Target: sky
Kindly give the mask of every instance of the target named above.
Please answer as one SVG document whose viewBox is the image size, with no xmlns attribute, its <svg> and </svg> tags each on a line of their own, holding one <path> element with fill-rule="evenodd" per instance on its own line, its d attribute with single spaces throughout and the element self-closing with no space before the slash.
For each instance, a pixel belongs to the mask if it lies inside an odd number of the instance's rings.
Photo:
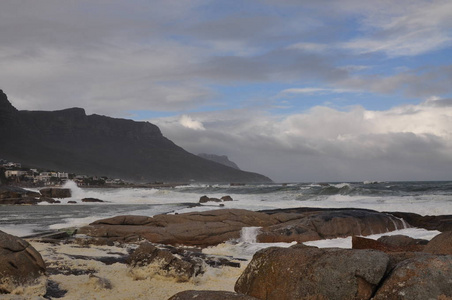
<svg viewBox="0 0 452 300">
<path fill-rule="evenodd" d="M 267 175 L 276 182 L 428 180 L 452 180 L 452 0 L 339 0 L 335 1 L 275 0 L 212 1 L 204 0 L 130 0 L 126 1 L 108 0 L 1 0 L 0 5 L 0 87 L 18 110 L 56 110 L 81 106 L 88 113 L 150 122 L 159 126 L 164 135 L 189 152 L 226 155 L 242 169 Z"/>
</svg>

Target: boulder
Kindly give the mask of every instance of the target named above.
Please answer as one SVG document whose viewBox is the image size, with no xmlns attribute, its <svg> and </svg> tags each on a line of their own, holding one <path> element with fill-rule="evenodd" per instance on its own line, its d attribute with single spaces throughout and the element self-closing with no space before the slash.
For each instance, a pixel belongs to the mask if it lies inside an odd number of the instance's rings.
<svg viewBox="0 0 452 300">
<path fill-rule="evenodd" d="M 14 293 L 15 290 L 24 286 L 37 284 L 38 281 L 42 281 L 46 268 L 45 264 L 40 254 L 26 241 L 18 237 L 0 231 L 0 294 Z M 40 283 L 35 290 L 37 294 L 37 296 L 45 294 L 45 284 Z"/>
<path fill-rule="evenodd" d="M 452 286 L 451 282 L 452 266 L 452 256 L 448 255 L 423 255 L 400 262 L 392 271 L 389 276 L 382 284 L 375 295 L 374 300 L 391 299 L 423 300 L 426 299 L 452 299 Z"/>
<path fill-rule="evenodd" d="M 45 197 L 56 198 L 69 198 L 72 196 L 71 191 L 71 189 L 65 188 L 44 188 L 40 190 L 41 195 Z"/>
<path fill-rule="evenodd" d="M 383 278 L 387 269 L 389 261 L 388 255 L 380 251 L 366 250 L 336 249 L 338 248 L 322 249 L 300 245 L 296 245 L 289 248 L 281 248 L 273 247 L 264 249 L 257 252 L 245 270 L 236 282 L 235 291 L 244 294 L 261 299 L 274 300 L 307 299 L 370 299 Z"/>
<path fill-rule="evenodd" d="M 224 291 L 204 291 L 188 290 L 186 291 L 180 292 L 172 296 L 167 300 L 194 300 L 192 299 L 201 300 L 257 300 L 256 298 L 249 296 L 232 292 Z"/>
<path fill-rule="evenodd" d="M 210 198 L 210 197 L 203 195 L 205 196 L 200 197 L 199 203 L 215 202 L 222 202 L 222 200 L 217 198 Z"/>
<path fill-rule="evenodd" d="M 105 202 L 105 201 L 95 198 L 84 198 L 80 201 L 87 203 L 101 203 Z"/>
<path fill-rule="evenodd" d="M 428 243 L 424 249 L 424 252 L 428 253 L 437 254 L 443 254 L 452 255 L 452 231 L 446 231 L 436 236 Z"/>
<path fill-rule="evenodd" d="M 133 267 L 130 272 L 135 279 L 144 279 L 148 277 L 152 277 L 156 274 L 168 277 L 173 277 L 179 282 L 185 282 L 198 275 L 204 272 L 203 267 L 202 260 L 192 259 L 188 259 L 182 260 L 168 250 L 164 249 L 160 249 L 149 243 L 143 243 L 135 250 L 129 258 L 128 263 Z"/>
<path fill-rule="evenodd" d="M 225 201 L 233 201 L 233 198 L 231 196 L 227 195 L 220 198 L 222 199 L 220 200 Z"/>
</svg>

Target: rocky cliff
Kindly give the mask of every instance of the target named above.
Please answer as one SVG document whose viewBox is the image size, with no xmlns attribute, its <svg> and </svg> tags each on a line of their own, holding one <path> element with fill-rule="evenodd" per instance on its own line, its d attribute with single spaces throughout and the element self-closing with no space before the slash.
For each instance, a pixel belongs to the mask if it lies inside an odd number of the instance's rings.
<svg viewBox="0 0 452 300">
<path fill-rule="evenodd" d="M 8 160 L 20 162 L 25 165 L 59 170 L 81 174 L 105 176 L 143 182 L 152 181 L 179 182 L 192 180 L 206 182 L 267 182 L 272 180 L 260 174 L 242 171 L 213 162 L 191 154 L 164 137 L 158 127 L 148 122 L 137 122 L 130 120 L 113 118 L 99 115 L 87 115 L 82 108 L 73 108 L 57 111 L 19 111 L 13 107 L 4 93 L 0 89 L 0 157 Z"/>
</svg>

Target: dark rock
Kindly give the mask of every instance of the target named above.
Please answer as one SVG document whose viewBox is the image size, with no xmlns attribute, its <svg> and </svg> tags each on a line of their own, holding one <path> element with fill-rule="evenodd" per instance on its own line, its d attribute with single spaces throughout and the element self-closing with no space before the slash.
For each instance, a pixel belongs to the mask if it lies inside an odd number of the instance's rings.
<svg viewBox="0 0 452 300">
<path fill-rule="evenodd" d="M 203 273 L 202 260 L 183 260 L 177 257 L 169 251 L 165 249 L 160 249 L 149 243 L 143 243 L 133 252 L 128 261 L 128 262 L 133 268 L 131 271 L 137 279 L 143 279 L 141 275 L 137 275 L 134 268 L 145 268 L 147 272 L 137 272 L 140 273 L 144 273 L 148 276 L 152 277 L 153 276 L 152 272 L 167 277 L 174 277 L 179 282 L 185 282 L 198 275 Z M 154 265 L 153 268 L 147 268 L 150 265 Z"/>
<path fill-rule="evenodd" d="M 0 200 L 0 204 L 11 205 L 34 205 L 40 202 L 41 201 L 33 197 L 23 197 L 21 198 L 9 198 Z"/>
<path fill-rule="evenodd" d="M 199 203 L 205 203 L 210 201 L 210 198 L 208 196 L 204 195 L 205 196 L 201 196 L 199 200 Z"/>
<path fill-rule="evenodd" d="M 88 203 L 101 203 L 105 202 L 105 201 L 95 198 L 84 198 L 80 201 Z"/>
<path fill-rule="evenodd" d="M 413 300 L 436 299 L 451 299 L 452 295 L 452 286 L 451 282 L 452 266 L 452 256 L 448 255 L 425 255 L 402 261 L 398 264 L 383 283 L 376 293 L 373 299 L 377 300 L 386 299 L 405 299 Z"/>
<path fill-rule="evenodd" d="M 40 201 L 35 198 L 40 196 L 40 194 L 35 192 L 12 186 L 0 186 L 0 204 L 14 205 L 29 204 L 36 204 Z"/>
<path fill-rule="evenodd" d="M 56 198 L 69 198 L 72 196 L 71 191 L 70 189 L 66 188 L 44 188 L 40 190 L 41 195 L 45 197 Z"/>
<path fill-rule="evenodd" d="M 24 285 L 33 284 L 35 280 L 44 275 L 46 268 L 45 264 L 41 256 L 29 243 L 22 239 L 0 231 L 0 293 L 11 293 L 18 287 Z M 45 293 L 45 287 L 43 292 L 41 291 L 43 296 Z"/>
<path fill-rule="evenodd" d="M 256 298 L 241 294 L 231 292 L 223 291 L 204 291 L 188 290 L 186 291 L 180 292 L 172 296 L 167 300 L 194 300 L 192 299 L 201 300 L 257 300 Z"/>
<path fill-rule="evenodd" d="M 221 200 L 224 201 L 233 201 L 232 197 L 228 195 L 221 197 Z"/>
<path fill-rule="evenodd" d="M 77 202 L 73 200 L 71 200 L 66 203 L 72 204 L 76 204 Z"/>
<path fill-rule="evenodd" d="M 383 252 L 371 250 L 327 249 L 298 245 L 287 248 L 281 248 L 273 247 L 261 250 L 256 253 L 251 261 L 236 283 L 234 291 L 261 299 L 274 300 L 308 299 L 370 299 L 385 274 L 390 258 Z"/>
<path fill-rule="evenodd" d="M 205 196 L 201 196 L 203 197 L 200 197 L 199 203 L 215 202 L 222 202 L 222 200 L 217 198 L 212 198 Z"/>
<path fill-rule="evenodd" d="M 368 239 L 363 237 L 353 236 L 352 239 L 352 249 L 370 249 L 377 250 L 385 252 L 407 252 L 407 251 L 411 252 L 422 251 L 425 246 L 414 243 L 409 243 L 406 239 L 402 238 L 403 242 L 398 244 L 392 243 L 394 244 L 388 244 L 384 243 L 379 240 Z"/>
<path fill-rule="evenodd" d="M 56 202 L 58 201 L 52 198 L 41 196 L 39 199 L 40 202 L 47 202 L 52 204 L 57 203 L 62 203 L 59 201 L 60 202 Z"/>
<path fill-rule="evenodd" d="M 446 231 L 436 236 L 428 243 L 424 249 L 424 252 L 428 253 L 437 254 L 443 254 L 452 255 L 452 231 Z"/>
<path fill-rule="evenodd" d="M 389 235 L 387 236 L 383 236 L 378 239 L 378 241 L 386 245 L 398 247 L 412 246 L 415 245 L 425 245 L 429 242 L 428 240 L 420 239 L 415 239 L 408 236 L 402 235 Z"/>
</svg>

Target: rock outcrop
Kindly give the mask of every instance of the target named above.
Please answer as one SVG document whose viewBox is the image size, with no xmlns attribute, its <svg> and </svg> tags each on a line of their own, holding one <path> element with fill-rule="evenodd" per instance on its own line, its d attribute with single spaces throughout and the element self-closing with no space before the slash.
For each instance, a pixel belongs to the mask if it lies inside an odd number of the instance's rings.
<svg viewBox="0 0 452 300">
<path fill-rule="evenodd" d="M 0 204 L 36 204 L 41 201 L 37 198 L 41 196 L 41 195 L 35 192 L 26 190 L 18 187 L 10 186 L 0 186 Z"/>
<path fill-rule="evenodd" d="M 300 209 L 282 210 L 267 212 L 258 212 L 236 209 L 227 209 L 171 215 L 158 215 L 153 217 L 135 216 L 121 216 L 97 221 L 85 227 L 81 228 L 79 232 L 95 237 L 120 241 L 133 236 L 140 237 L 152 242 L 175 245 L 180 244 L 186 245 L 207 246 L 215 245 L 231 239 L 239 238 L 242 227 L 262 227 L 257 238 L 257 242 L 289 242 L 296 241 L 301 242 L 329 238 L 344 237 L 354 235 L 368 235 L 374 233 L 382 233 L 402 228 L 404 226 L 402 221 L 387 214 L 369 210 L 347 209 Z"/>
<path fill-rule="evenodd" d="M 240 232 L 242 227 L 260 226 L 267 226 L 278 221 L 267 214 L 237 209 L 225 209 L 205 212 L 197 212 L 174 215 L 157 215 L 153 217 L 133 216 L 121 216 L 97 221 L 85 227 L 80 228 L 79 233 L 85 234 L 95 237 L 100 237 L 121 240 L 130 236 L 138 236 L 152 242 L 157 243 L 175 245 L 186 245 L 207 246 L 216 245 L 230 239 L 236 239 L 240 237 Z"/>
<path fill-rule="evenodd" d="M 326 239 L 356 235 L 367 235 L 387 232 L 404 228 L 405 225 L 403 221 L 391 215 L 369 210 L 359 209 L 310 209 L 300 208 L 267 212 L 273 217 L 281 221 L 281 223 L 271 226 L 262 229 L 258 237 L 259 242 L 291 242 L 293 241 L 302 242 L 314 240 Z"/>
<path fill-rule="evenodd" d="M 4 93 L 0 90 L 0 140 L 5 141 L 0 148 L 0 157 L 12 161 L 18 161 L 25 165 L 29 165 L 41 168 L 60 170 L 77 174 L 96 175 L 100 174 L 113 178 L 120 178 L 131 181 L 148 182 L 186 182 L 193 180 L 204 182 L 272 182 L 268 177 L 255 173 L 243 171 L 201 158 L 184 150 L 162 135 L 158 127 L 148 122 L 136 122 L 131 120 L 119 119 L 98 115 L 86 115 L 83 108 L 71 108 L 58 111 L 17 111 L 11 104 Z"/>
<path fill-rule="evenodd" d="M 33 288 L 36 296 L 43 296 L 46 292 L 44 275 L 46 268 L 45 264 L 41 256 L 29 243 L 22 239 L 0 231 L 0 294 L 4 294 L 15 293 L 16 288 L 23 289 L 24 286 L 37 286 Z"/>
</svg>

